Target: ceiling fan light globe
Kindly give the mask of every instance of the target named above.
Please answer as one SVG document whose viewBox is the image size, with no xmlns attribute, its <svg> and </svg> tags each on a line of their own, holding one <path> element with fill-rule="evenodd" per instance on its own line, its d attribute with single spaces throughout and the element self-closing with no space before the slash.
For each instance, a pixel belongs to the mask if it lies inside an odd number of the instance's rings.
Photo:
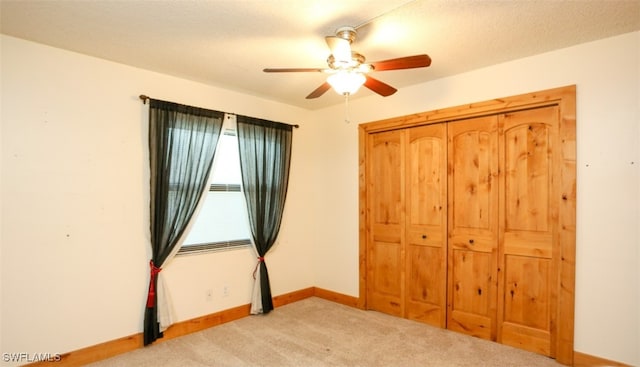
<svg viewBox="0 0 640 367">
<path fill-rule="evenodd" d="M 345 71 L 341 71 L 331 75 L 327 79 L 327 81 L 338 94 L 343 95 L 351 95 L 357 92 L 364 83 L 366 81 L 366 77 L 362 73 L 356 72 Z"/>
</svg>

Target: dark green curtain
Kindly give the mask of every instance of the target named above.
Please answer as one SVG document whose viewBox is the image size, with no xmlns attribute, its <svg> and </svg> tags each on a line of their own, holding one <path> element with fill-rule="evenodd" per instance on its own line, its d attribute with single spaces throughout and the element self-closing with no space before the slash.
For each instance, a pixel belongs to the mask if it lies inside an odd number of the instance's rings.
<svg viewBox="0 0 640 367">
<path fill-rule="evenodd" d="M 254 296 L 252 302 L 251 313 L 267 313 L 273 310 L 273 304 L 267 268 L 264 257 L 275 242 L 280 228 L 288 185 L 292 139 L 292 125 L 285 124 L 243 116 L 237 116 L 237 127 L 243 187 L 252 235 L 258 256 L 258 261 L 254 275 L 258 276 L 254 285 Z"/>
<path fill-rule="evenodd" d="M 151 219 L 150 223 L 152 256 L 150 263 L 150 279 L 148 297 L 145 309 L 144 330 L 144 346 L 163 336 L 158 318 L 157 297 L 158 275 L 166 261 L 175 253 L 175 248 L 195 210 L 206 186 L 223 120 L 225 113 L 163 101 L 150 99 L 149 122 L 150 186 L 150 211 Z"/>
</svg>

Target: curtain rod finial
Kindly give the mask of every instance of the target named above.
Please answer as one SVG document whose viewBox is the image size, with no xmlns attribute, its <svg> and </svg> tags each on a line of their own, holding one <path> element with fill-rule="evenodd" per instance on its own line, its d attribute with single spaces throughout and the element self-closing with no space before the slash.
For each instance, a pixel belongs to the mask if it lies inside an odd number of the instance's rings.
<svg viewBox="0 0 640 367">
<path fill-rule="evenodd" d="M 144 95 L 140 94 L 142 95 L 139 95 L 139 97 L 143 102 L 143 104 L 146 104 L 146 101 L 151 98 L 147 97 L 149 96 Z"/>
</svg>

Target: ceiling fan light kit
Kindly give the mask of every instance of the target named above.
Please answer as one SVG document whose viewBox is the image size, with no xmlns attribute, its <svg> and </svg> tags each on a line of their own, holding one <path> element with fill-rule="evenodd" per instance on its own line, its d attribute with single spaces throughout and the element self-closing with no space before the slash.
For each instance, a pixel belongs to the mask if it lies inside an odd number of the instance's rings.
<svg viewBox="0 0 640 367">
<path fill-rule="evenodd" d="M 334 36 L 326 36 L 325 40 L 331 52 L 327 59 L 328 68 L 267 68 L 262 71 L 270 73 L 279 72 L 324 72 L 330 74 L 325 82 L 308 95 L 307 99 L 317 98 L 324 94 L 328 89 L 333 88 L 338 94 L 348 96 L 357 92 L 362 85 L 376 93 L 384 97 L 394 94 L 398 90 L 393 87 L 366 74 L 370 72 L 429 67 L 432 61 L 428 55 L 423 54 L 369 63 L 365 63 L 365 57 L 361 54 L 352 50 L 351 46 L 357 35 L 356 27 L 345 26 L 337 29 Z"/>
<path fill-rule="evenodd" d="M 361 86 L 365 83 L 366 77 L 361 73 L 356 71 L 346 70 L 342 70 L 327 77 L 327 81 L 336 92 L 341 95 L 352 95 L 358 91 Z"/>
</svg>

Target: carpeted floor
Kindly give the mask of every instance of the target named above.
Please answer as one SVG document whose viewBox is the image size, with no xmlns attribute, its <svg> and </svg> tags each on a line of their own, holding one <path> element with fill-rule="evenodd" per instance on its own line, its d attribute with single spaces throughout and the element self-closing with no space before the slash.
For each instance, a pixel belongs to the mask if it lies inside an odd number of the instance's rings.
<svg viewBox="0 0 640 367">
<path fill-rule="evenodd" d="M 95 367 L 138 366 L 142 367 L 161 366 L 175 367 L 194 366 L 307 366 L 311 367 L 338 366 L 361 366 L 365 367 L 388 366 L 466 366 L 481 367 L 486 366 L 505 367 L 509 366 L 528 367 L 561 367 L 553 359 L 495 343 L 432 327 L 424 324 L 371 311 L 363 311 L 314 297 L 280 307 L 267 315 L 251 316 L 199 332 L 160 343 L 89 365 Z"/>
</svg>

